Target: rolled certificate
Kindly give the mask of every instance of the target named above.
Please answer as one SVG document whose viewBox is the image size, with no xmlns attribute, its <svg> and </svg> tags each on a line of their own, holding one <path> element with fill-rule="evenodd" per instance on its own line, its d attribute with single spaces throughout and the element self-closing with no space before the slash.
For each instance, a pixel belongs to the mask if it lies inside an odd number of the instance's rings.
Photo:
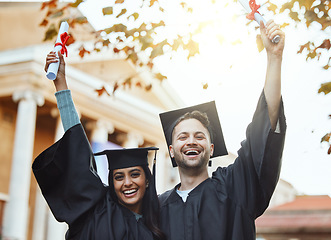
<svg viewBox="0 0 331 240">
<path fill-rule="evenodd" d="M 56 42 L 55 43 L 54 51 L 58 57 L 58 51 L 59 51 L 64 47 L 65 43 L 62 42 L 61 36 L 63 33 L 67 33 L 68 31 L 69 26 L 67 22 L 62 22 L 60 27 Z M 55 80 L 56 78 L 59 66 L 59 62 L 55 62 L 57 63 L 51 63 L 48 68 L 46 75 L 47 78 L 51 80 Z"/>
<path fill-rule="evenodd" d="M 266 20 L 263 17 L 257 10 L 259 7 L 259 5 L 257 5 L 255 3 L 255 1 L 249 0 L 242 0 L 238 0 L 240 3 L 249 14 L 250 12 L 254 13 L 254 19 L 259 25 L 261 21 L 265 24 L 266 24 Z M 280 36 L 278 35 L 276 35 L 272 40 L 273 43 L 278 43 L 280 39 Z M 249 1 L 252 1 L 253 5 L 255 4 L 255 6 L 257 6 L 257 8 L 253 9 L 250 7 L 250 5 Z"/>
</svg>

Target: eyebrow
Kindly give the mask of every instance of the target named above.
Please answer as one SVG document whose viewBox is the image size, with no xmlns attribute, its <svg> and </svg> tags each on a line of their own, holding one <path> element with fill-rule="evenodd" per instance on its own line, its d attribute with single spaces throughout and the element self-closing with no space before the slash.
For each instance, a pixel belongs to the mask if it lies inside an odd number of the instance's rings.
<svg viewBox="0 0 331 240">
<path fill-rule="evenodd" d="M 194 135 L 200 134 L 207 135 L 202 131 L 198 131 L 193 133 L 195 134 Z M 176 137 L 177 137 L 182 134 L 189 134 L 189 132 L 183 131 L 184 132 L 179 132 Z"/>
<path fill-rule="evenodd" d="M 131 173 L 135 171 L 137 171 L 141 172 L 141 170 L 137 168 L 135 168 L 129 171 L 129 173 Z M 114 173 L 114 175 L 112 176 L 115 176 L 121 174 L 125 174 L 121 171 Z"/>
</svg>

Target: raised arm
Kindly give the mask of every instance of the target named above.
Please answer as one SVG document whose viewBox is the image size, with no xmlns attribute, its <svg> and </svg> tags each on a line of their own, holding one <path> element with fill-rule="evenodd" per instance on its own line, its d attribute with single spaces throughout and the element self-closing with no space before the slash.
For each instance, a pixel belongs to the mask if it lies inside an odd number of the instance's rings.
<svg viewBox="0 0 331 240">
<path fill-rule="evenodd" d="M 263 42 L 265 48 L 267 53 L 267 67 L 265 83 L 264 87 L 264 91 L 268 107 L 269 115 L 270 120 L 272 129 L 275 130 L 278 119 L 280 103 L 281 95 L 281 69 L 283 50 L 284 49 L 285 35 L 283 31 L 281 31 L 279 25 L 275 24 L 273 20 L 267 22 L 266 27 L 261 21 L 260 25 L 260 29 Z M 278 34 L 280 37 L 280 41 L 276 44 L 270 41 Z"/>
<path fill-rule="evenodd" d="M 79 117 L 76 110 L 71 96 L 71 92 L 68 88 L 66 80 L 65 71 L 65 62 L 62 54 L 58 51 L 59 59 L 54 52 L 50 52 L 47 56 L 46 60 L 45 69 L 46 73 L 50 63 L 52 63 L 60 61 L 58 73 L 56 78 L 53 82 L 55 86 L 57 92 L 55 94 L 57 101 L 57 105 L 60 112 L 61 120 L 65 132 L 72 127 L 80 122 Z"/>
</svg>

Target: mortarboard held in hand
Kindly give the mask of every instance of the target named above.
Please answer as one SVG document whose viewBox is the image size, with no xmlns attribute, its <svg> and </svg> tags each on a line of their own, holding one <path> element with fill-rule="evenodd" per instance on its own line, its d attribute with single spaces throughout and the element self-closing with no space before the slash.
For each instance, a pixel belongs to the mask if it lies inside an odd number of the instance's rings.
<svg viewBox="0 0 331 240">
<path fill-rule="evenodd" d="M 163 130 L 169 150 L 169 147 L 172 143 L 172 136 L 173 130 L 176 125 L 179 118 L 185 114 L 196 110 L 207 114 L 210 123 L 210 127 L 208 128 L 209 134 L 210 132 L 211 141 L 214 145 L 214 151 L 212 157 L 222 156 L 228 154 L 225 144 L 220 122 L 219 119 L 215 103 L 215 101 L 209 102 L 193 106 L 175 110 L 159 114 Z M 177 165 L 173 157 L 171 159 L 173 167 L 176 167 Z"/>
</svg>

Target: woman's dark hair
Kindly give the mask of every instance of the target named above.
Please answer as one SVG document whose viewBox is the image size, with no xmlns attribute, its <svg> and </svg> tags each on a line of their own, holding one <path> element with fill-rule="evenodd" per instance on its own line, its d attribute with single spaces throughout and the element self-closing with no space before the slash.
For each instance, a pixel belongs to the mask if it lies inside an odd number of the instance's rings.
<svg viewBox="0 0 331 240">
<path fill-rule="evenodd" d="M 161 240 L 165 240 L 166 238 L 165 234 L 161 231 L 160 227 L 160 207 L 155 185 L 155 180 L 151 173 L 150 169 L 146 164 L 140 167 L 142 167 L 145 173 L 146 179 L 149 183 L 149 185 L 146 189 L 143 199 L 142 204 L 142 213 L 144 222 L 148 229 L 153 233 L 154 239 Z M 114 189 L 113 176 L 113 172 L 114 171 L 110 170 L 108 178 L 111 196 L 114 201 L 118 202 L 118 199 Z"/>
</svg>

